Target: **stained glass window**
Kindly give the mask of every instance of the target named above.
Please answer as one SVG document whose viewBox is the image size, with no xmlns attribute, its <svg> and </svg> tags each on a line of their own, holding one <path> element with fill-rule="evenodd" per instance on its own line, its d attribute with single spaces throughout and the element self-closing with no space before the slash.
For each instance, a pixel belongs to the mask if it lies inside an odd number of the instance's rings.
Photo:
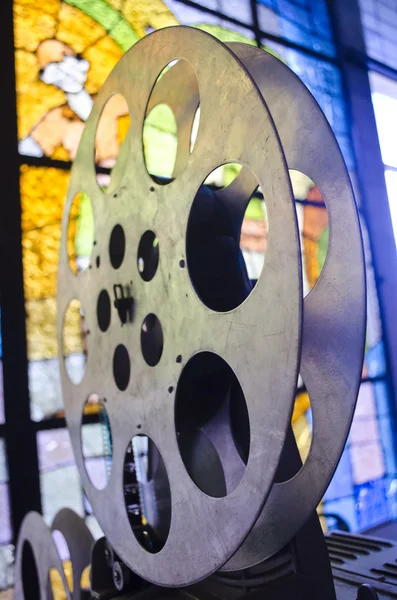
<svg viewBox="0 0 397 600">
<path fill-rule="evenodd" d="M 397 131 L 397 82 L 376 72 L 370 72 L 369 77 L 373 103 L 382 157 L 385 169 L 385 177 L 391 216 L 397 244 L 397 152 L 395 143 Z M 390 0 L 360 0 L 360 9 L 367 53 L 372 58 L 392 68 L 397 69 L 397 4 Z M 365 508 L 366 499 L 371 496 L 371 506 L 378 508 L 383 493 L 389 500 L 389 516 L 396 518 L 397 512 L 396 489 L 397 488 L 395 454 L 393 450 L 395 443 L 386 385 L 384 381 L 378 381 L 373 384 L 372 394 L 376 402 L 379 434 L 382 443 L 385 478 L 372 483 L 360 498 L 360 508 Z M 372 286 L 372 301 L 368 315 L 368 348 L 366 356 L 369 377 L 377 377 L 384 375 L 386 371 L 383 347 L 373 308 L 376 301 L 372 274 L 368 281 Z M 368 510 L 362 510 L 361 521 L 368 517 Z"/>
<path fill-rule="evenodd" d="M 397 82 L 379 74 L 374 72 L 369 73 L 372 93 L 372 97 L 376 120 L 379 139 L 385 170 L 385 176 L 389 200 L 390 209 L 396 241 L 397 244 L 397 148 L 396 144 L 397 132 Z M 397 23 L 394 31 L 397 36 Z M 397 18 L 397 6 L 396 8 L 396 20 Z"/>
<path fill-rule="evenodd" d="M 363 28 L 367 52 L 370 57 L 396 69 L 397 67 L 397 39 L 396 35 L 397 25 L 397 8 L 394 0 L 359 0 L 361 15 L 361 20 Z"/>
<path fill-rule="evenodd" d="M 83 515 L 83 499 L 80 481 L 71 445 L 68 429 L 38 431 L 37 438 L 39 457 L 40 478 L 42 491 L 43 514 L 47 523 L 50 524 L 57 511 L 64 507 L 68 507 Z"/>
<path fill-rule="evenodd" d="M 326 3 L 321 0 L 257 0 L 257 6 L 259 26 L 264 33 L 270 33 L 284 38 L 299 45 L 330 56 L 335 54 Z"/>
</svg>

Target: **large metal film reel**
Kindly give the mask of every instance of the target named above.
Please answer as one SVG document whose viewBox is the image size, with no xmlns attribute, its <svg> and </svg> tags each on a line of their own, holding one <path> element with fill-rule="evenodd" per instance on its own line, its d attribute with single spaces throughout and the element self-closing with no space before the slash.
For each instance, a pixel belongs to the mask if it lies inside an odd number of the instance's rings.
<svg viewBox="0 0 397 600">
<path fill-rule="evenodd" d="M 237 550 L 258 517 L 269 492 L 279 460 L 291 414 L 299 363 L 302 298 L 298 230 L 287 169 L 276 129 L 254 81 L 231 50 L 207 34 L 191 29 L 175 27 L 151 34 L 135 45 L 120 61 L 98 95 L 83 134 L 72 172 L 63 221 L 58 280 L 58 342 L 62 357 L 62 329 L 65 310 L 73 298 L 81 301 L 90 334 L 88 338 L 88 358 L 84 377 L 79 385 L 71 383 L 61 359 L 61 373 L 66 414 L 76 459 L 85 490 L 95 514 L 111 545 L 126 564 L 145 579 L 166 586 L 180 586 L 195 582 L 221 567 Z M 265 267 L 255 289 L 240 306 L 223 314 L 207 308 L 196 295 L 185 266 L 187 225 L 192 202 L 200 186 L 210 172 L 229 161 L 246 165 L 264 191 L 271 226 Z M 192 482 L 179 452 L 174 419 L 175 392 L 181 372 L 192 356 L 205 351 L 222 357 L 233 371 L 243 391 L 250 421 L 250 444 L 248 460 L 240 484 L 224 497 L 209 497 Z M 150 93 L 162 68 L 177 58 L 188 62 L 196 75 L 200 97 L 201 114 L 199 132 L 193 151 L 173 181 L 161 186 L 146 171 L 142 150 L 142 130 Z M 164 461 L 171 489 L 172 516 L 168 538 L 161 551 L 153 555 L 142 548 L 132 533 L 124 503 L 123 470 L 125 453 L 133 434 L 145 433 L 156 445 Z M 107 399 L 106 406 L 113 437 L 113 466 L 107 486 L 100 491 L 93 487 L 84 467 L 80 429 L 84 400 L 94 392 Z M 96 127 L 105 101 L 118 91 L 127 99 L 131 124 L 107 193 L 102 192 L 97 185 L 93 158 Z M 69 267 L 66 242 L 69 210 L 76 192 L 85 191 L 92 199 L 95 225 L 95 254 L 101 256 L 101 268 L 74 275 Z M 113 307 L 111 325 L 105 333 L 98 329 L 96 317 L 97 299 L 102 289 L 112 290 L 114 285 L 131 285 L 135 303 L 134 323 L 121 326 Z M 140 327 L 148 313 L 155 313 L 162 324 L 164 343 L 160 362 L 154 368 L 145 364 L 140 347 Z M 160 257 L 156 276 L 149 282 L 142 281 L 137 268 L 137 248 L 143 232 L 153 230 L 159 239 Z M 117 388 L 112 373 L 112 359 L 115 348 L 122 343 L 128 352 L 132 373 L 124 392 Z M 113 226 L 122 225 L 127 239 L 123 262 L 117 270 L 110 265 L 108 246 Z"/>
<path fill-rule="evenodd" d="M 326 262 L 318 282 L 304 300 L 303 346 L 300 369 L 310 396 L 314 423 L 313 437 L 309 455 L 302 469 L 291 479 L 282 483 L 275 483 L 258 520 L 245 542 L 223 569 L 234 571 L 254 566 L 279 550 L 289 541 L 317 507 L 333 475 L 346 441 L 354 411 L 361 375 L 365 336 L 365 271 L 359 221 L 350 182 L 338 145 L 325 117 L 309 91 L 288 67 L 273 55 L 244 44 L 233 43 L 228 45 L 242 62 L 257 84 L 274 120 L 287 161 L 288 168 L 303 172 L 316 182 L 324 197 L 330 222 L 330 236 Z M 178 130 L 184 138 L 191 127 L 191 108 L 199 104 L 199 96 L 190 71 L 182 64 L 178 64 L 165 75 L 152 98 L 152 105 L 173 99 L 172 106 L 178 118 Z M 232 185 L 218 193 L 229 211 L 233 211 L 237 218 L 243 219 L 240 200 L 255 188 L 250 171 L 243 169 Z M 183 164 L 187 159 L 186 143 L 181 143 L 178 164 Z M 179 90 L 178 100 L 175 104 L 175 90 Z M 184 104 L 187 110 L 181 111 L 180 104 Z M 182 90 L 189 90 L 184 98 Z"/>
</svg>

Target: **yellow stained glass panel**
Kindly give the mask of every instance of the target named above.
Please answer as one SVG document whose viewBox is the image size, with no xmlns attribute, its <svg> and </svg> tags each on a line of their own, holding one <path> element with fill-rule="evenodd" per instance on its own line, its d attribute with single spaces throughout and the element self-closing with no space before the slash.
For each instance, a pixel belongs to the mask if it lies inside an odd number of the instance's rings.
<svg viewBox="0 0 397 600">
<path fill-rule="evenodd" d="M 61 1 L 60 9 L 58 15 L 58 25 L 55 38 L 63 42 L 72 48 L 77 53 L 82 53 L 89 46 L 106 35 L 106 30 L 97 23 L 82 11 Z"/>
<path fill-rule="evenodd" d="M 89 61 L 90 65 L 86 85 L 87 91 L 91 94 L 96 94 L 106 79 L 109 74 L 120 59 L 123 54 L 123 52 L 113 39 L 107 36 L 100 39 L 94 44 L 87 48 L 82 54 L 85 59 Z"/>
<path fill-rule="evenodd" d="M 28 354 L 29 360 L 39 360 L 55 358 L 58 354 L 58 349 L 56 331 L 56 297 L 33 300 L 27 301 L 25 305 L 26 311 L 26 322 L 27 336 Z"/>
<path fill-rule="evenodd" d="M 22 165 L 21 170 L 20 186 L 21 192 L 22 214 L 22 227 L 23 231 L 31 231 L 46 226 L 60 223 L 62 216 L 64 203 L 66 196 L 69 179 L 69 171 L 55 168 L 37 167 Z"/>
<path fill-rule="evenodd" d="M 128 21 L 105 0 L 94 0 L 89 3 L 76 0 L 46 0 L 40 3 L 30 0 L 14 0 L 16 79 L 20 152 L 27 155 L 44 156 L 62 160 L 73 160 L 85 122 L 88 117 L 97 92 L 126 49 L 139 38 Z M 114 20 L 104 26 L 105 16 Z M 104 7 L 113 12 L 109 14 L 103 12 Z"/>
<path fill-rule="evenodd" d="M 22 236 L 25 293 L 26 303 L 28 351 L 29 359 L 37 360 L 57 357 L 56 324 L 56 283 L 61 232 L 61 222 L 69 178 L 69 172 L 61 169 L 28 166 L 24 165 L 21 169 Z M 67 325 L 67 346 L 70 353 L 78 345 L 81 333 L 80 319 L 77 312 Z M 72 206 L 71 221 L 75 223 L 78 215 Z M 76 227 L 71 226 L 70 237 L 75 235 Z M 73 245 L 72 238 L 67 243 Z"/>
</svg>

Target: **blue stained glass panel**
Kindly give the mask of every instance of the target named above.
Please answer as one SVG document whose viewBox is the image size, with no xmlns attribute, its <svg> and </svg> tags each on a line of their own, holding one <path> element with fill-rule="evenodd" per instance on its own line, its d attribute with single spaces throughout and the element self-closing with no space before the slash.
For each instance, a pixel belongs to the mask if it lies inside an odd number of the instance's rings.
<svg viewBox="0 0 397 600">
<path fill-rule="evenodd" d="M 297 44 L 328 56 L 334 56 L 335 52 L 326 3 L 324 0 L 257 0 L 258 17 L 260 29 L 265 33 L 277 35 Z M 276 22 L 273 15 L 277 17 Z"/>
<path fill-rule="evenodd" d="M 366 353 L 366 361 L 368 369 L 368 373 L 370 377 L 376 377 L 384 375 L 386 372 L 386 365 L 385 360 L 384 347 L 382 341 L 379 341 L 376 345 L 368 349 Z"/>
<path fill-rule="evenodd" d="M 199 4 L 204 7 L 220 12 L 227 16 L 235 19 L 245 24 L 249 25 L 253 25 L 251 6 L 250 2 L 246 0 L 200 0 Z"/>
<path fill-rule="evenodd" d="M 326 502 L 353 495 L 353 485 L 349 451 L 345 450 L 342 455 L 334 476 L 328 488 L 324 498 Z"/>
<path fill-rule="evenodd" d="M 386 472 L 390 474 L 397 473 L 397 469 L 395 453 L 395 443 L 393 429 L 392 424 L 392 420 L 390 416 L 386 416 L 379 419 L 379 427 L 380 437 L 384 455 L 386 470 Z"/>
<path fill-rule="evenodd" d="M 336 500 L 328 501 L 324 501 L 323 512 L 325 514 L 333 514 L 337 515 L 344 520 L 348 527 L 350 531 L 358 531 L 358 525 L 356 511 L 356 502 L 354 496 L 350 496 Z"/>
<path fill-rule="evenodd" d="M 384 63 L 393 68 L 397 68 L 397 6 L 395 2 L 390 3 L 385 0 L 359 0 L 360 11 L 367 53 L 372 58 Z"/>
<path fill-rule="evenodd" d="M 190 26 L 196 26 L 205 25 L 222 29 L 226 32 L 230 31 L 241 35 L 248 39 L 254 39 L 254 33 L 244 25 L 252 26 L 252 15 L 249 1 L 242 0 L 231 2 L 224 0 L 221 2 L 213 0 L 208 0 L 202 5 L 220 12 L 241 22 L 241 26 L 227 20 L 202 10 L 197 6 L 186 5 L 178 0 L 163 0 L 180 24 Z M 216 37 L 217 35 L 217 30 L 210 30 Z M 227 37 L 223 41 L 227 41 Z"/>
<path fill-rule="evenodd" d="M 389 508 L 386 495 L 387 491 L 387 480 L 383 479 L 379 479 L 374 481 L 368 482 L 356 488 L 357 501 L 356 505 L 357 521 L 358 529 L 361 530 L 371 527 L 377 524 L 388 520 L 390 516 Z"/>
<path fill-rule="evenodd" d="M 374 382 L 373 386 L 375 391 L 375 395 L 377 411 L 379 417 L 388 416 L 390 415 L 390 402 L 387 387 L 385 381 L 381 381 L 377 382 Z"/>
</svg>

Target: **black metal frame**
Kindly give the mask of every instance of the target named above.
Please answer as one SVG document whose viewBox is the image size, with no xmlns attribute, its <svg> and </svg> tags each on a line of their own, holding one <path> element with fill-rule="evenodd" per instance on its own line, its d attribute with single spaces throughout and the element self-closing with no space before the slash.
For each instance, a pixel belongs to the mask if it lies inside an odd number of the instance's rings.
<svg viewBox="0 0 397 600">
<path fill-rule="evenodd" d="M 0 54 L 5 65 L 1 98 L 3 119 L 2 136 L 2 169 L 6 176 L 6 185 L 1 198 L 0 243 L 0 281 L 2 320 L 3 374 L 5 421 L 3 429 L 5 436 L 8 467 L 12 528 L 14 535 L 18 532 L 25 514 L 30 510 L 41 511 L 40 485 L 36 435 L 33 423 L 30 416 L 30 406 L 27 367 L 27 354 L 21 235 L 21 206 L 19 188 L 19 165 L 17 139 L 17 123 L 14 57 L 13 4 L 9 0 L 1 4 L 1 17 Z"/>
<path fill-rule="evenodd" d="M 397 253 L 384 174 L 384 170 L 371 95 L 368 71 L 372 70 L 397 80 L 397 71 L 369 58 L 366 54 L 366 50 L 358 0 L 327 0 L 337 52 L 338 62 L 342 77 L 347 107 L 352 125 L 351 129 L 361 201 L 360 211 L 364 218 L 368 231 L 380 312 L 387 367 L 386 375 L 391 401 L 391 409 L 394 419 L 394 433 L 396 434 L 397 400 L 397 322 L 396 313 L 397 291 Z"/>
<path fill-rule="evenodd" d="M 0 250 L 0 290 L 1 294 L 4 378 L 4 395 L 6 423 L 0 425 L 0 437 L 6 438 L 13 531 L 15 537 L 25 513 L 31 510 L 41 510 L 40 481 L 36 435 L 39 431 L 66 427 L 65 418 L 52 418 L 36 423 L 31 420 L 27 371 L 27 356 L 21 238 L 21 207 L 19 191 L 19 168 L 20 164 L 54 167 L 70 171 L 71 162 L 18 155 L 17 145 L 17 125 L 14 60 L 13 17 L 13 1 L 5 0 L 1 5 L 2 34 L 0 38 L 0 45 L 4 68 L 1 100 L 3 118 L 2 137 L 3 147 L 2 160 L 3 172 L 7 174 L 7 187 L 2 199 Z M 341 71 L 345 87 L 345 98 L 352 124 L 352 137 L 362 201 L 362 211 L 366 219 L 370 238 L 386 351 L 388 370 L 386 377 L 369 378 L 362 381 L 387 381 L 393 405 L 397 410 L 397 320 L 394 313 L 397 294 L 397 257 L 391 223 L 380 151 L 370 93 L 367 69 L 370 68 L 397 80 L 397 71 L 369 58 L 366 54 L 357 0 L 327 0 L 337 53 L 336 58 L 260 30 L 256 0 L 250 0 L 252 24 L 246 25 L 233 18 L 189 0 L 177 0 L 182 3 L 217 17 L 233 25 L 242 25 L 252 32 L 258 45 L 271 41 L 317 59 L 337 66 Z M 84 417 L 84 423 L 97 422 L 97 415 Z M 370 200 L 376 196 L 376 204 Z"/>
</svg>

